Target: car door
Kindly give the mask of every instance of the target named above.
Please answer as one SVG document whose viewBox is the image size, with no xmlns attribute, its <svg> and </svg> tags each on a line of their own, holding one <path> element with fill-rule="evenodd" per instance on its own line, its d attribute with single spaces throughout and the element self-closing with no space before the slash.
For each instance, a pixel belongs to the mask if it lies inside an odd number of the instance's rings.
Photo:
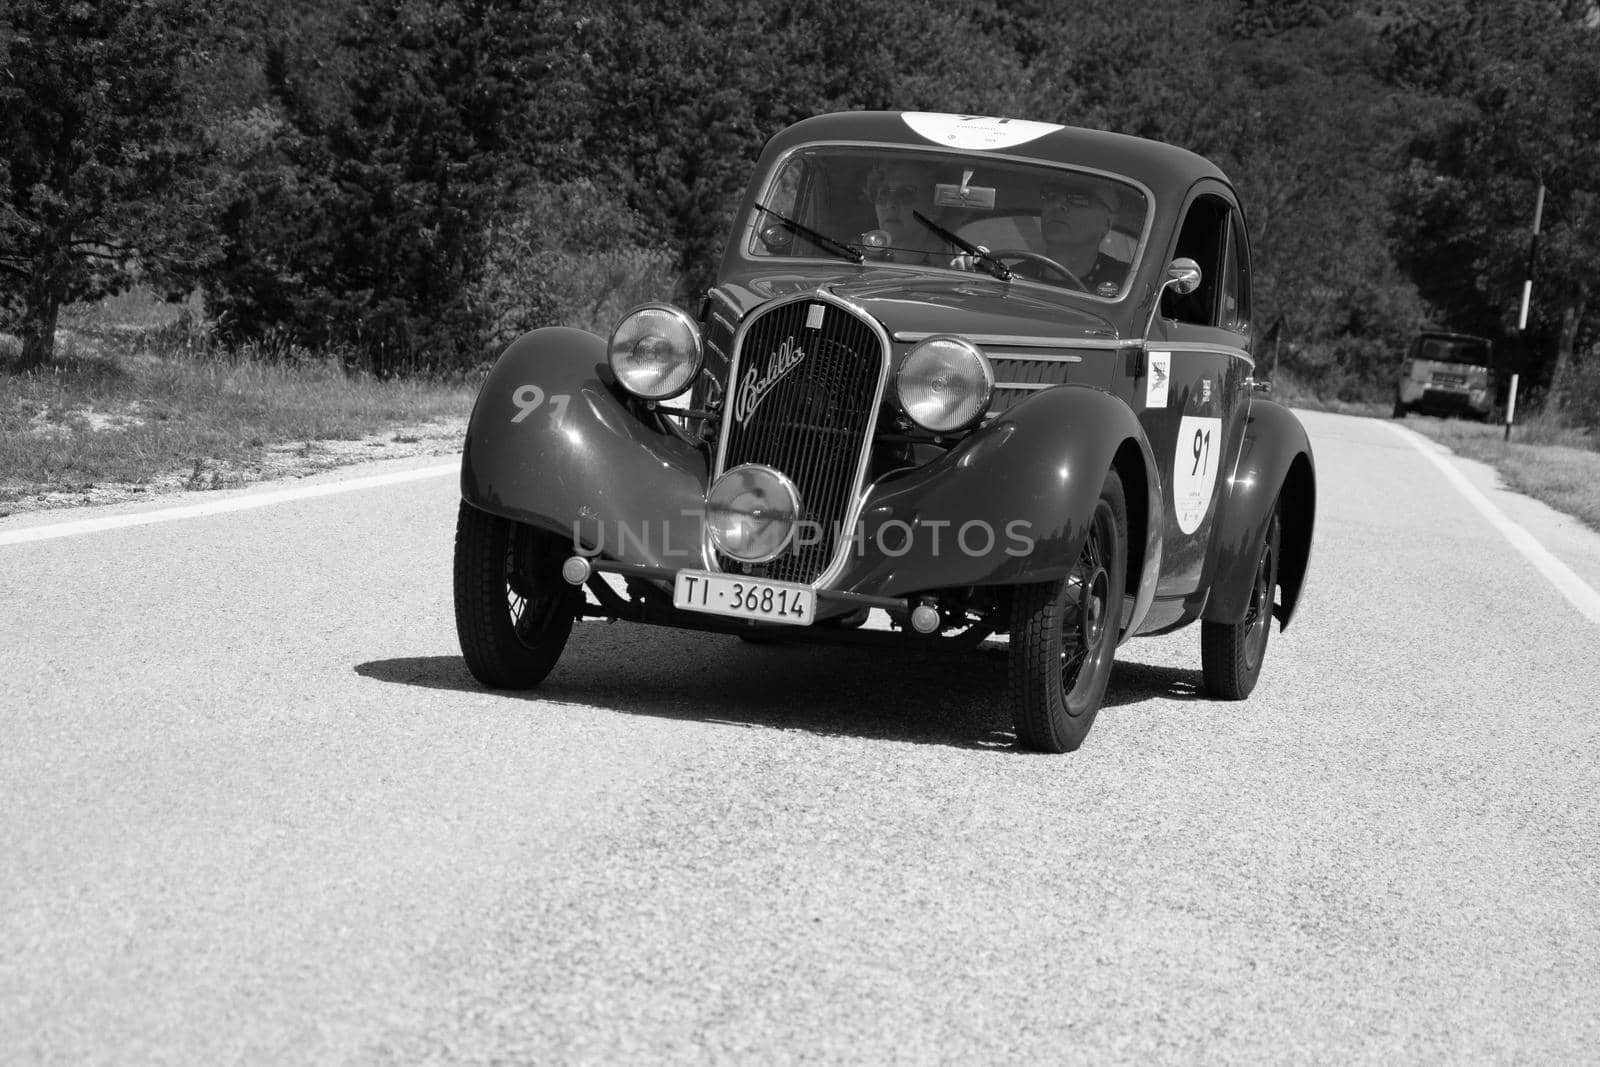
<svg viewBox="0 0 1600 1067">
<path fill-rule="evenodd" d="M 1158 599 L 1186 598 L 1201 588 L 1212 529 L 1228 476 L 1234 468 L 1243 434 L 1253 363 L 1250 353 L 1248 244 L 1242 218 L 1230 191 L 1223 184 L 1207 182 L 1193 190 L 1168 259 L 1191 258 L 1200 266 L 1201 284 L 1189 295 L 1167 289 L 1147 338 L 1144 404 L 1140 417 L 1161 471 L 1164 497 L 1163 560 L 1156 593 Z"/>
</svg>

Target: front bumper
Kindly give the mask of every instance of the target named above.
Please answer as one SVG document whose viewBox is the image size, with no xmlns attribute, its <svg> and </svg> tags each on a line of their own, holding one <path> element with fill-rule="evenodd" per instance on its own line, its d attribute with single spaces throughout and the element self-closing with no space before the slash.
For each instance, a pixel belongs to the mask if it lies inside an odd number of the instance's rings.
<svg viewBox="0 0 1600 1067">
<path fill-rule="evenodd" d="M 562 576 L 570 584 L 588 589 L 600 608 L 586 608 L 585 615 L 690 629 L 740 634 L 759 633 L 802 640 L 843 641 L 850 643 L 902 642 L 908 639 L 924 639 L 973 647 L 995 632 L 992 626 L 944 617 L 932 598 L 879 596 L 839 590 L 812 589 L 817 601 L 817 619 L 809 626 L 774 623 L 687 610 L 674 606 L 672 591 L 680 569 L 638 564 L 574 555 L 563 565 Z M 888 612 L 894 631 L 857 631 L 853 629 L 871 608 Z M 628 578 L 626 600 L 603 579 L 606 574 Z M 947 637 L 939 634 L 953 628 L 959 632 Z M 853 620 L 853 624 L 840 626 L 841 620 Z"/>
</svg>

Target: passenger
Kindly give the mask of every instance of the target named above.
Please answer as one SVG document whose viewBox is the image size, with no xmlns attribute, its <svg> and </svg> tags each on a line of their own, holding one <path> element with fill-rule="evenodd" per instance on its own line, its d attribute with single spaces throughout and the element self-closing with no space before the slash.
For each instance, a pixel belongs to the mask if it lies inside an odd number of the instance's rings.
<svg viewBox="0 0 1600 1067">
<path fill-rule="evenodd" d="M 872 201 L 879 228 L 887 234 L 889 254 L 886 258 L 902 263 L 947 265 L 954 251 L 937 234 L 913 216 L 914 211 L 936 221 L 934 199 L 934 176 L 926 166 L 910 161 L 898 161 L 875 168 L 868 177 L 867 190 Z"/>
</svg>

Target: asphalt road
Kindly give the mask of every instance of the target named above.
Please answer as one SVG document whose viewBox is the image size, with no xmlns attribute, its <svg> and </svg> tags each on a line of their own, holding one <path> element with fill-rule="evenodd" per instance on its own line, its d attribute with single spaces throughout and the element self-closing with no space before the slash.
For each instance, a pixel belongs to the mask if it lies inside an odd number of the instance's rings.
<svg viewBox="0 0 1600 1067">
<path fill-rule="evenodd" d="M 1600 623 L 1582 608 L 1600 581 L 1600 537 L 1494 487 L 1482 469 L 1445 461 L 1560 564 L 1540 568 L 1405 436 L 1381 421 L 1308 414 L 1322 478 L 1318 536 L 1302 614 L 1272 641 L 1263 682 L 1242 705 L 1200 699 L 1198 630 L 1123 646 L 1107 706 L 1081 752 L 1056 758 L 1016 750 L 1001 705 L 1003 655 L 942 657 L 750 646 L 722 637 L 586 623 L 537 697 L 480 692 L 459 662 L 449 604 L 455 480 L 437 475 L 375 486 L 323 475 L 329 495 L 171 521 L 22 540 L 84 511 L 0 520 L 0 1062 L 77 1064 L 953 1061 L 1592 1062 L 1600 1045 Z M 162 503 L 262 502 L 269 488 Z M 149 514 L 147 507 L 96 510 L 94 518 Z"/>
</svg>

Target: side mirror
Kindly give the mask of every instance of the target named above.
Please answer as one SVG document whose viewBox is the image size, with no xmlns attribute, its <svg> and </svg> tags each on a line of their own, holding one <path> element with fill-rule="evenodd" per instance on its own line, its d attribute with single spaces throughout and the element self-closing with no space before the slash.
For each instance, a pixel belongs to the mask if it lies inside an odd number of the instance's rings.
<svg viewBox="0 0 1600 1067">
<path fill-rule="evenodd" d="M 1181 295 L 1188 295 L 1198 288 L 1202 279 L 1202 272 L 1197 262 L 1189 258 L 1177 258 L 1168 266 L 1167 279 L 1163 288 L 1170 286 Z"/>
<path fill-rule="evenodd" d="M 1181 257 L 1172 261 L 1167 270 L 1167 276 L 1153 298 L 1151 309 L 1144 333 L 1144 339 L 1148 340 L 1151 328 L 1160 306 L 1162 296 L 1167 288 L 1172 288 L 1181 295 L 1188 295 L 1198 288 L 1202 280 L 1202 272 L 1197 262 L 1187 257 Z"/>
</svg>

